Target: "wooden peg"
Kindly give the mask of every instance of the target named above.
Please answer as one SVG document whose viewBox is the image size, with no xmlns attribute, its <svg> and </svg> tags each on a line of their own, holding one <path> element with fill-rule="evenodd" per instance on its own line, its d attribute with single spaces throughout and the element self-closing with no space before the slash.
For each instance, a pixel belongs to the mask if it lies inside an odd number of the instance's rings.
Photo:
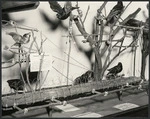
<svg viewBox="0 0 150 119">
<path fill-rule="evenodd" d="M 26 107 L 24 110 L 24 116 L 27 112 L 28 114 L 28 109 Z"/>
<path fill-rule="evenodd" d="M 92 89 L 92 93 L 94 94 L 94 93 L 98 94 L 102 94 L 94 89 Z"/>
<path fill-rule="evenodd" d="M 107 96 L 108 94 L 108 92 L 106 90 L 104 93 L 104 96 Z"/>
<path fill-rule="evenodd" d="M 51 100 L 51 101 L 55 101 L 56 103 L 61 104 L 64 106 L 67 104 L 67 101 L 63 101 L 63 102 L 56 99 L 55 99 L 54 95 Z"/>
</svg>

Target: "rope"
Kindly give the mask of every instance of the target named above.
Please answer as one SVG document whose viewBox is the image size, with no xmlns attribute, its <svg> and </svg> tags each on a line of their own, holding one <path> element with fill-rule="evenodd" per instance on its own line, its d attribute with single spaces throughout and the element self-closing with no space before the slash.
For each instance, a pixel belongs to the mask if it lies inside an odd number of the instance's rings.
<svg viewBox="0 0 150 119">
<path fill-rule="evenodd" d="M 83 69 L 90 70 L 88 69 L 75 64 L 71 63 L 68 64 L 70 64 L 74 66 L 76 66 Z M 69 63 L 67 62 L 69 61 L 63 60 L 62 59 L 55 56 L 52 56 L 55 58 L 64 62 Z"/>
<path fill-rule="evenodd" d="M 42 35 L 46 37 L 49 42 L 53 44 L 56 48 L 61 49 L 60 47 L 55 44 L 42 33 Z M 78 61 L 72 57 L 70 55 L 70 58 L 79 64 L 89 69 L 89 68 L 82 64 Z M 67 55 L 68 55 L 65 51 L 59 50 L 62 52 Z"/>
<path fill-rule="evenodd" d="M 55 46 L 56 48 L 61 49 L 61 48 L 54 43 L 49 39 L 45 36 L 47 35 L 44 35 L 41 31 L 41 33 L 46 39 L 47 40 Z M 88 69 L 90 69 L 84 65 L 72 57 L 70 55 L 70 58 L 79 64 Z M 8 22 L 11 26 L 12 22 L 11 24 L 12 21 L 1 20 L 3 21 L 1 22 Z M 65 54 L 68 55 L 65 51 L 59 50 L 61 51 Z M 25 26 L 29 28 L 35 29 L 36 28 Z M 26 25 L 21 25 L 24 26 Z M 37 30 L 39 31 L 38 28 Z M 17 27 L 18 29 L 18 26 Z M 44 42 L 45 42 L 45 41 L 44 40 Z"/>
<path fill-rule="evenodd" d="M 66 76 L 54 67 L 52 65 L 53 70 L 54 69 L 60 74 L 66 78 L 67 78 Z M 68 81 L 69 80 L 73 82 L 72 80 L 68 78 Z"/>
<path fill-rule="evenodd" d="M 18 63 L 16 61 L 15 63 L 9 66 L 3 67 L 1 68 L 5 69 L 3 68 L 8 68 L 12 67 Z"/>
</svg>

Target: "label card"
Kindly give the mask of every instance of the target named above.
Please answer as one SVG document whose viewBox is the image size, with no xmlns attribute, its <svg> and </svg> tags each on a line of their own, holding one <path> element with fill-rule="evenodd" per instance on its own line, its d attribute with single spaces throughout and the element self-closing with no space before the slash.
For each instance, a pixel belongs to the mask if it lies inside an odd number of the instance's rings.
<svg viewBox="0 0 150 119">
<path fill-rule="evenodd" d="M 41 71 L 47 71 L 51 69 L 52 67 L 52 55 L 49 54 L 51 53 L 45 53 L 40 55 L 36 53 L 31 54 L 33 53 L 30 54 L 30 59 L 31 63 L 30 70 L 32 72 L 39 71 L 41 66 Z"/>
<path fill-rule="evenodd" d="M 88 112 L 84 113 L 77 115 L 71 117 L 84 118 L 89 118 L 87 117 L 91 118 L 95 118 L 98 117 L 96 118 L 102 117 L 103 117 L 103 116 L 97 113 L 91 112 Z"/>
<path fill-rule="evenodd" d="M 65 112 L 68 112 L 80 110 L 80 108 L 78 108 L 70 104 L 68 104 L 64 106 L 62 105 L 54 106 L 59 109 L 60 109 Z"/>
<path fill-rule="evenodd" d="M 116 105 L 113 107 L 121 110 L 127 110 L 138 107 L 140 106 L 132 103 L 124 103 L 122 104 Z"/>
</svg>

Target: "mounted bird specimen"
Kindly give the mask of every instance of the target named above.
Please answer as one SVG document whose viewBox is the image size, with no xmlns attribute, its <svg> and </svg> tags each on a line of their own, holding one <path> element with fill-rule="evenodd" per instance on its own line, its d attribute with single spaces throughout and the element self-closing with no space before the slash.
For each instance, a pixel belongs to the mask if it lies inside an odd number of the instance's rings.
<svg viewBox="0 0 150 119">
<path fill-rule="evenodd" d="M 114 6 L 108 15 L 106 19 L 106 25 L 111 24 L 113 24 L 115 20 L 116 16 L 117 18 L 119 14 L 120 15 L 123 10 L 124 6 L 123 7 L 123 2 L 122 1 L 118 1 L 117 5 Z"/>
<path fill-rule="evenodd" d="M 23 35 L 23 36 L 17 33 L 13 32 L 6 32 L 6 34 L 11 36 L 16 43 L 15 44 L 15 45 L 20 44 L 27 44 L 30 40 L 31 35 L 30 32 Z"/>
<path fill-rule="evenodd" d="M 122 71 L 123 67 L 121 62 L 119 62 L 118 65 L 115 66 L 107 70 L 109 71 L 107 75 L 108 77 L 108 75 L 115 76 Z"/>
<path fill-rule="evenodd" d="M 94 72 L 89 70 L 89 71 L 86 72 L 80 76 L 75 79 L 73 84 L 76 85 L 84 83 L 89 83 L 87 82 L 92 81 L 93 78 L 94 80 Z"/>
<path fill-rule="evenodd" d="M 24 82 L 20 79 L 11 79 L 7 81 L 8 84 L 11 89 L 12 89 L 16 92 L 21 91 L 19 90 L 23 91 L 24 89 Z"/>
<path fill-rule="evenodd" d="M 140 27 L 145 24 L 144 23 L 144 22 L 134 19 L 129 19 L 125 24 L 126 26 L 135 27 Z M 138 29 L 131 28 L 127 28 L 127 30 L 132 31 L 134 31 Z"/>
<path fill-rule="evenodd" d="M 56 15 L 58 19 L 63 20 L 67 19 L 70 15 L 70 14 L 74 9 L 78 9 L 80 7 L 72 7 L 72 5 L 70 1 L 67 1 L 63 8 L 59 5 L 57 1 L 49 1 L 50 7 L 53 11 L 57 13 Z"/>
</svg>

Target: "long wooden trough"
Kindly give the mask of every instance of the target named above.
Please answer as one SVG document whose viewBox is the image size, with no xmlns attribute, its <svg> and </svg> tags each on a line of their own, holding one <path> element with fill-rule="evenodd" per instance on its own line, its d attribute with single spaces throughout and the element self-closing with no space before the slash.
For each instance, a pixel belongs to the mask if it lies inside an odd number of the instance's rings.
<svg viewBox="0 0 150 119">
<path fill-rule="evenodd" d="M 31 92 L 27 92 L 19 94 L 16 94 L 2 95 L 2 106 L 5 107 L 10 107 L 15 105 L 19 105 L 32 104 L 38 102 L 47 100 L 51 100 L 53 97 L 58 98 L 70 96 L 76 95 L 89 92 L 92 92 L 93 89 L 98 90 L 105 89 L 105 90 L 116 87 L 125 86 L 128 82 L 129 86 L 131 84 L 136 84 L 140 82 L 141 82 L 142 79 L 138 77 L 121 77 L 114 80 L 106 80 L 91 82 L 83 84 L 71 86 L 64 87 L 60 87 L 49 89 L 42 89 L 37 91 Z"/>
</svg>

